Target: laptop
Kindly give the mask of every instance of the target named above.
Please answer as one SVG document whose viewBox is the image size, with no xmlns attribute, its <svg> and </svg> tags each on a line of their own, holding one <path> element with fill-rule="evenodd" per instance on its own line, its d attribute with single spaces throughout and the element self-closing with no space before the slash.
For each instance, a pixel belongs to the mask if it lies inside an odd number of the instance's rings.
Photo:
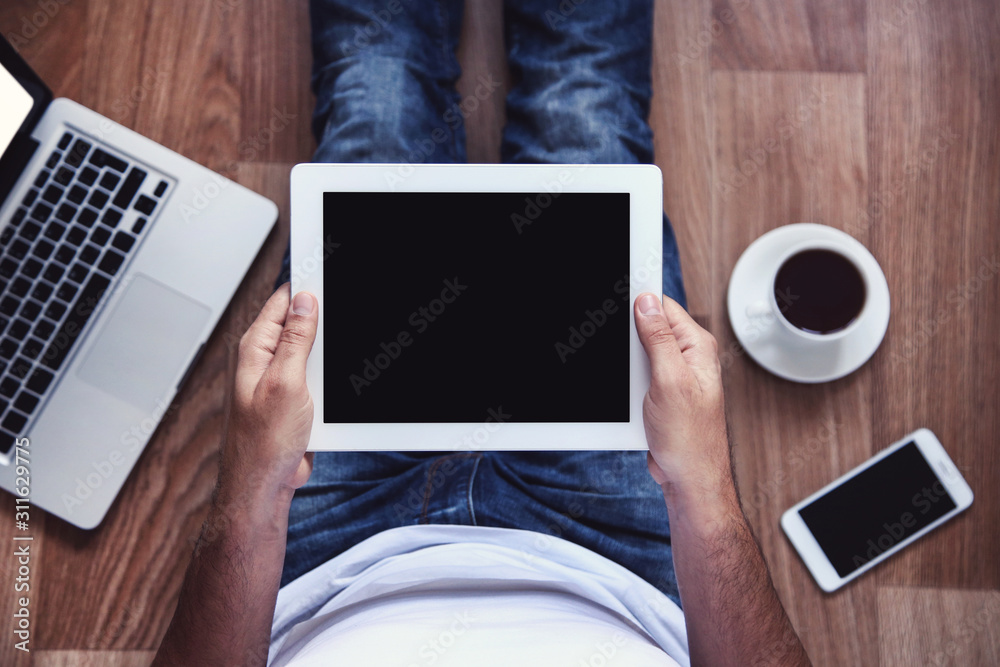
<svg viewBox="0 0 1000 667">
<path fill-rule="evenodd" d="M 277 220 L 276 204 L 68 99 L 57 99 L 7 42 L 0 37 L 0 258 L 0 487 L 81 528 L 90 529 L 100 524 Z"/>
</svg>

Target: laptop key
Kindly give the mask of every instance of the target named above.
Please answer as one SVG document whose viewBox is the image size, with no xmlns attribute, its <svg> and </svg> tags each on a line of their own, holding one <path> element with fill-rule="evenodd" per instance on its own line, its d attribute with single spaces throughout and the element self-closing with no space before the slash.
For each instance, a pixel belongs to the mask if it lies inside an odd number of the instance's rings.
<svg viewBox="0 0 1000 667">
<path fill-rule="evenodd" d="M 78 139 L 74 144 L 70 152 L 66 155 L 65 162 L 71 166 L 77 167 L 84 161 L 92 146 L 82 139 Z"/>
<path fill-rule="evenodd" d="M 47 340 L 51 338 L 52 334 L 55 330 L 55 324 L 46 319 L 41 319 L 36 325 L 34 331 L 34 335 L 44 340 Z"/>
<path fill-rule="evenodd" d="M 72 133 L 66 132 L 61 138 L 57 147 L 61 150 L 65 150 L 71 142 L 73 137 Z"/>
<path fill-rule="evenodd" d="M 0 311 L 3 315 L 12 316 L 17 310 L 19 306 L 19 301 L 13 297 L 7 296 L 0 300 Z"/>
<path fill-rule="evenodd" d="M 121 159 L 111 155 L 98 148 L 91 157 L 90 162 L 98 167 L 102 167 L 106 166 L 118 172 L 124 172 L 128 165 L 128 163 Z"/>
<path fill-rule="evenodd" d="M 19 356 L 11 366 L 9 372 L 14 377 L 22 380 L 30 374 L 32 365 L 32 361 Z"/>
<path fill-rule="evenodd" d="M 42 227 L 34 222 L 29 222 L 20 227 L 19 236 L 28 242 L 33 242 L 41 231 Z"/>
<path fill-rule="evenodd" d="M 54 259 L 63 264 L 70 264 L 76 256 L 76 251 L 69 245 L 65 243 L 59 247 L 54 256 Z"/>
<path fill-rule="evenodd" d="M 106 227 L 99 227 L 94 230 L 91 236 L 91 241 L 100 246 L 104 246 L 111 237 L 111 233 Z"/>
<path fill-rule="evenodd" d="M 54 377 L 54 375 L 46 370 L 41 368 L 36 368 L 28 379 L 26 383 L 27 388 L 39 395 L 43 395 Z"/>
<path fill-rule="evenodd" d="M 66 311 L 66 306 L 56 301 L 52 301 L 49 305 L 45 312 L 45 316 L 56 321 L 60 320 Z"/>
<path fill-rule="evenodd" d="M 116 209 L 112 208 L 108 208 L 102 217 L 102 223 L 112 228 L 115 228 L 122 218 L 122 213 Z"/>
<path fill-rule="evenodd" d="M 99 210 L 104 208 L 104 206 L 109 202 L 109 195 L 101 190 L 96 190 L 90 195 L 89 205 Z"/>
<path fill-rule="evenodd" d="M 70 269 L 67 275 L 68 279 L 79 284 L 83 282 L 83 281 L 89 273 L 89 269 L 84 265 L 78 262 Z"/>
<path fill-rule="evenodd" d="M 16 260 L 24 259 L 31 247 L 21 239 L 17 239 L 10 245 L 9 255 Z"/>
<path fill-rule="evenodd" d="M 43 193 L 41 198 L 45 201 L 51 204 L 55 204 L 59 202 L 65 192 L 64 189 L 55 185 L 49 185 Z"/>
<path fill-rule="evenodd" d="M 25 262 L 21 272 L 29 278 L 36 278 L 40 273 L 43 267 L 43 264 L 33 257 Z"/>
<path fill-rule="evenodd" d="M 53 283 L 58 283 L 64 273 L 64 269 L 57 264 L 51 263 L 46 269 L 43 275 L 45 279 Z"/>
<path fill-rule="evenodd" d="M 9 377 L 5 377 L 0 383 L 0 395 L 11 398 L 15 395 L 20 387 L 20 383 Z"/>
<path fill-rule="evenodd" d="M 74 218 L 78 210 L 76 207 L 69 204 L 63 203 L 60 206 L 56 214 L 56 218 L 68 223 Z"/>
<path fill-rule="evenodd" d="M 116 274 L 124 261 L 125 257 L 113 250 L 107 250 L 98 266 L 98 268 L 112 276 Z"/>
<path fill-rule="evenodd" d="M 37 188 L 32 188 L 25 196 L 22 201 L 22 205 L 30 208 L 37 200 L 38 196 L 40 192 Z"/>
<path fill-rule="evenodd" d="M 34 182 L 35 187 L 40 188 L 44 186 L 48 181 L 52 171 L 46 170 L 42 170 L 36 178 Z"/>
<path fill-rule="evenodd" d="M 134 209 L 147 216 L 151 215 L 155 209 L 157 202 L 154 200 L 144 195 L 141 195 L 134 205 Z"/>
<path fill-rule="evenodd" d="M 10 285 L 10 292 L 15 296 L 22 297 L 26 295 L 31 288 L 32 284 L 31 282 L 23 277 L 19 277 Z"/>
<path fill-rule="evenodd" d="M 64 282 L 58 289 L 56 293 L 57 298 L 67 302 L 71 301 L 78 291 L 78 288 L 70 283 Z"/>
<path fill-rule="evenodd" d="M 147 176 L 147 172 L 137 168 L 133 167 L 129 172 L 125 180 L 113 202 L 115 206 L 123 210 L 128 209 L 138 190 Z"/>
<path fill-rule="evenodd" d="M 54 242 L 58 242 L 62 237 L 67 229 L 66 225 L 61 224 L 57 222 L 52 222 L 45 228 L 44 236 Z"/>
<path fill-rule="evenodd" d="M 84 208 L 79 214 L 77 221 L 85 227 L 90 228 L 98 218 L 98 213 L 94 209 L 88 208 Z"/>
<path fill-rule="evenodd" d="M 66 237 L 66 241 L 78 247 L 87 237 L 87 232 L 85 228 L 75 224 L 70 229 Z"/>
<path fill-rule="evenodd" d="M 161 181 L 155 190 L 154 195 L 158 198 L 162 197 L 166 191 L 169 184 L 165 181 Z"/>
<path fill-rule="evenodd" d="M 74 204 L 82 204 L 88 193 L 86 189 L 78 185 L 74 185 L 67 195 L 67 199 Z"/>
<path fill-rule="evenodd" d="M 116 234 L 112 242 L 113 247 L 121 251 L 126 253 L 131 249 L 134 244 L 135 239 L 129 234 L 123 231 L 116 232 Z"/>
<path fill-rule="evenodd" d="M 8 452 L 13 448 L 16 440 L 16 436 L 5 431 L 0 431 L 0 453 L 6 454 Z"/>
<path fill-rule="evenodd" d="M 44 303 L 50 298 L 53 291 L 53 287 L 45 282 L 38 282 L 35 286 L 32 292 L 32 297 Z"/>
<path fill-rule="evenodd" d="M 91 167 L 85 167 L 80 173 L 78 177 L 79 182 L 87 186 L 93 185 L 96 181 L 99 175 L 99 171 L 94 169 Z"/>
<path fill-rule="evenodd" d="M 46 166 L 50 169 L 54 168 L 58 164 L 62 157 L 62 153 L 58 151 L 53 151 L 50 155 L 47 161 Z"/>
<path fill-rule="evenodd" d="M 19 266 L 19 264 L 10 259 L 6 258 L 0 261 L 0 276 L 7 278 L 11 278 L 17 270 Z"/>
<path fill-rule="evenodd" d="M 39 402 L 39 398 L 27 391 L 22 391 L 18 396 L 14 403 L 14 407 L 24 413 L 31 414 Z"/>
<path fill-rule="evenodd" d="M 51 207 L 44 203 L 39 202 L 31 211 L 31 218 L 40 222 L 44 222 L 48 220 L 54 210 Z"/>
<path fill-rule="evenodd" d="M 71 181 L 73 177 L 73 171 L 64 167 L 60 167 L 55 173 L 53 177 L 53 181 L 58 184 L 64 186 L 68 185 Z"/>
<path fill-rule="evenodd" d="M 121 177 L 111 172 L 106 172 L 100 181 L 100 186 L 110 191 L 114 191 L 121 181 Z"/>
<path fill-rule="evenodd" d="M 87 244 L 79 255 L 79 260 L 88 265 L 92 265 L 97 260 L 100 255 L 100 249 L 92 244 Z"/>
<path fill-rule="evenodd" d="M 43 356 L 42 364 L 53 370 L 58 370 L 69 353 L 73 345 L 84 329 L 89 318 L 96 310 L 97 305 L 111 281 L 107 278 L 98 274 L 93 274 L 76 299 L 54 340 Z M 44 392 L 33 388 L 30 380 L 27 387 L 40 394 Z"/>
<path fill-rule="evenodd" d="M 147 218 L 139 218 L 134 224 L 132 228 L 132 232 L 137 235 L 141 233 L 147 222 Z"/>
<path fill-rule="evenodd" d="M 0 357 L 9 360 L 13 358 L 16 355 L 19 348 L 19 343 L 15 340 L 8 337 L 0 341 Z"/>
<path fill-rule="evenodd" d="M 35 247 L 33 253 L 34 256 L 42 260 L 47 260 L 51 255 L 55 248 L 53 244 L 43 239 Z"/>
<path fill-rule="evenodd" d="M 10 325 L 8 334 L 17 340 L 22 340 L 27 335 L 31 328 L 31 324 L 22 319 L 17 319 Z"/>
<path fill-rule="evenodd" d="M 15 228 L 11 226 L 6 226 L 0 234 L 0 246 L 4 246 L 8 245 L 15 235 Z"/>
<path fill-rule="evenodd" d="M 34 321 L 38 316 L 41 313 L 42 307 L 37 301 L 29 300 L 21 307 L 20 316 L 26 320 L 30 321 Z"/>
<path fill-rule="evenodd" d="M 20 208 L 16 210 L 11 219 L 11 226 L 15 227 L 19 226 L 22 221 L 27 217 L 28 211 L 24 208 Z"/>
<path fill-rule="evenodd" d="M 27 422 L 27 418 L 20 414 L 12 411 L 7 414 L 2 423 L 3 428 L 14 433 L 20 433 Z"/>
</svg>

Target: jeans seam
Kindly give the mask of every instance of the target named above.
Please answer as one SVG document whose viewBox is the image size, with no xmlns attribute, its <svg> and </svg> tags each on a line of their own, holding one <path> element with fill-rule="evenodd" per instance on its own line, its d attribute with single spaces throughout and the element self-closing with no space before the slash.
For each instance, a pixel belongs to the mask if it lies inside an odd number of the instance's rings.
<svg viewBox="0 0 1000 667">
<path fill-rule="evenodd" d="M 482 456 L 478 453 L 455 453 L 437 458 L 428 470 L 424 493 L 423 504 L 421 512 L 420 524 L 428 524 L 428 513 L 430 500 L 433 493 L 433 474 L 440 465 L 446 460 L 456 458 L 467 458 L 473 456 Z"/>
<path fill-rule="evenodd" d="M 473 503 L 472 492 L 476 475 L 478 470 L 478 466 L 482 459 L 482 454 L 478 453 L 468 480 L 467 493 L 467 507 L 473 527 L 478 525 L 475 514 L 474 501 Z"/>
</svg>

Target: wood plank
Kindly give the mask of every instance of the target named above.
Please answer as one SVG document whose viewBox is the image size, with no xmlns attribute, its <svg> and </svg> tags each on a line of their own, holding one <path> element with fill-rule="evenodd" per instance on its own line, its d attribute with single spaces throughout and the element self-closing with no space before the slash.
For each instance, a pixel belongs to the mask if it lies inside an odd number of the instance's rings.
<svg viewBox="0 0 1000 667">
<path fill-rule="evenodd" d="M 698 30 L 686 38 L 685 53 L 694 53 L 707 48 L 711 49 L 712 66 L 717 69 L 852 72 L 865 72 L 866 0 L 843 0 L 839 2 L 815 2 L 808 0 L 785 0 L 781 2 L 752 2 L 748 0 L 713 0 L 711 17 L 701 24 Z"/>
<path fill-rule="evenodd" d="M 888 586 L 879 588 L 877 596 L 880 634 L 880 654 L 882 667 L 908 667 L 914 665 L 1000 665 L 1000 591 L 941 589 L 935 588 Z"/>
<path fill-rule="evenodd" d="M 870 365 L 840 381 L 818 385 L 799 385 L 774 377 L 746 358 L 728 324 L 725 295 L 731 269 L 747 245 L 762 234 L 781 225 L 804 221 L 819 222 L 843 229 L 856 211 L 866 203 L 867 170 L 863 75 L 844 74 L 729 72 L 716 71 L 713 76 L 715 131 L 712 199 L 714 236 L 717 256 L 712 331 L 719 339 L 737 473 L 747 514 L 759 537 L 778 590 L 809 653 L 818 664 L 875 664 L 877 641 L 873 581 L 863 582 L 835 596 L 824 596 L 780 531 L 779 520 L 784 509 L 871 455 L 869 395 Z"/>
<path fill-rule="evenodd" d="M 905 4 L 872 2 L 869 41 L 869 123 L 880 130 L 870 135 L 872 196 L 866 216 L 859 216 L 858 229 L 868 228 L 875 253 L 883 263 L 893 299 L 892 322 L 874 373 L 874 443 L 880 447 L 923 425 L 936 432 L 977 495 L 971 510 L 900 554 L 882 566 L 883 582 L 978 588 L 1000 588 L 1000 541 L 994 528 L 1000 512 L 1000 486 L 996 481 L 1000 452 L 996 446 L 1000 425 L 1000 336 L 1000 279 L 1000 189 L 1000 119 L 995 111 L 1000 104 L 1000 44 L 996 40 L 1000 21 L 994 2 L 964 0 L 943 6 L 930 3 Z"/>
<path fill-rule="evenodd" d="M 698 316 L 708 316 L 716 291 L 714 265 L 715 258 L 711 217 L 711 169 L 713 133 L 710 62 L 708 56 L 691 58 L 682 56 L 684 40 L 698 29 L 708 11 L 707 0 L 684 0 L 677 2 L 656 2 L 654 15 L 653 97 L 649 122 L 654 131 L 655 159 L 664 176 L 664 209 L 671 220 L 678 241 L 689 311 Z"/>
<path fill-rule="evenodd" d="M 462 33 L 458 51 L 458 58 L 462 68 L 462 74 L 456 86 L 461 99 L 462 108 L 468 112 L 465 122 L 467 141 L 467 162 L 472 163 L 496 163 L 500 161 L 500 146 L 502 131 L 506 121 L 505 110 L 505 96 L 510 87 L 510 75 L 506 63 L 506 54 L 503 36 L 503 11 L 502 0 L 484 0 L 468 4 L 464 13 Z M 504 84 L 487 95 L 486 91 L 491 89 L 493 81 L 501 80 Z"/>
<path fill-rule="evenodd" d="M 84 91 L 81 75 L 87 33 L 78 28 L 86 21 L 89 0 L 82 0 L 66 3 L 57 3 L 42 9 L 37 0 L 5 0 L 0 6 L 0 31 L 28 63 L 57 95 L 79 100 Z"/>
<path fill-rule="evenodd" d="M 78 650 L 74 651 L 41 651 L 35 654 L 33 663 L 35 667 L 147 667 L 152 661 L 155 656 L 155 651 L 93 651 Z"/>
</svg>

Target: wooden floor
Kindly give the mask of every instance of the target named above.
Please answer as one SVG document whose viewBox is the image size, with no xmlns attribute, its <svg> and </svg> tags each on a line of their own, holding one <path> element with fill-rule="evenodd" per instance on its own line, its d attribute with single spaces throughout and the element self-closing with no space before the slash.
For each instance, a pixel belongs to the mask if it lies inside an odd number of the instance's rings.
<svg viewBox="0 0 1000 667">
<path fill-rule="evenodd" d="M 1000 13 L 994 0 L 842 0 L 833 3 L 804 0 L 673 0 L 656 3 L 653 126 L 667 209 L 679 236 L 691 310 L 720 340 L 741 488 L 783 600 L 816 665 L 1000 665 L 1000 416 L 1000 280 Z M 308 25 L 306 0 L 5 0 L 0 7 L 0 32 L 18 37 L 22 53 L 60 95 L 73 98 L 274 199 L 283 207 L 281 221 L 211 340 L 203 359 L 167 416 L 101 528 L 83 533 L 51 517 L 34 518 L 39 550 L 33 574 L 33 665 L 146 665 L 169 621 L 194 540 L 208 508 L 237 340 L 269 292 L 288 233 L 288 175 L 291 165 L 311 157 Z M 725 311 L 726 282 L 738 256 L 753 239 L 776 226 L 805 220 L 846 229 L 873 251 L 888 276 L 893 302 L 889 333 L 875 357 L 858 372 L 835 383 L 805 387 L 780 380 L 751 363 L 735 342 Z M 971 510 L 835 595 L 821 593 L 779 530 L 782 510 L 920 425 L 937 432 L 977 494 Z M 461 90 L 470 93 L 479 73 L 504 73 L 499 0 L 470 0 L 461 58 L 466 68 Z M 504 99 L 498 94 L 469 119 L 470 160 L 496 161 Z M 0 579 L 0 618 L 11 619 L 13 575 L 4 557 Z M 13 502 L 1 495 L 0 541 L 11 544 Z M 32 664 L 13 648 L 5 628 L 0 665 Z M 273 136 L 264 130 L 277 114 L 292 114 L 294 122 Z"/>
</svg>

